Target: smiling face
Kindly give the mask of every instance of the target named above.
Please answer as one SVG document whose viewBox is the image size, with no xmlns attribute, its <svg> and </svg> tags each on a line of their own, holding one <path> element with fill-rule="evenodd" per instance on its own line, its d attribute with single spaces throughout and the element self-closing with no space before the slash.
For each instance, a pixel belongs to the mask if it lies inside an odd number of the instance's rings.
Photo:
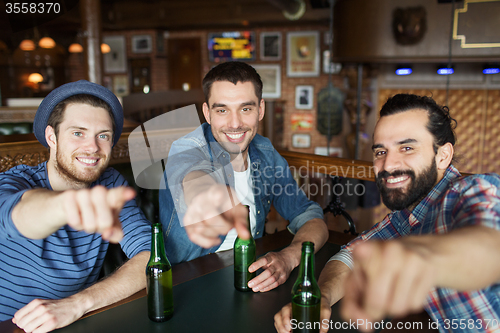
<svg viewBox="0 0 500 333">
<path fill-rule="evenodd" d="M 441 148 L 435 154 L 433 146 L 434 138 L 427 128 L 428 116 L 426 111 L 418 109 L 381 117 L 375 128 L 373 149 L 374 157 L 374 166 L 377 184 L 381 193 L 384 204 L 391 210 L 412 209 L 420 202 L 443 176 L 446 162 L 442 158 L 443 153 Z"/>
<path fill-rule="evenodd" d="M 237 82 L 236 85 L 228 81 L 217 81 L 212 84 L 208 103 L 203 103 L 203 112 L 206 120 L 211 126 L 212 133 L 219 144 L 221 144 L 230 154 L 235 155 L 242 153 L 243 160 L 246 160 L 248 152 L 248 146 L 257 133 L 259 121 L 263 119 L 265 106 L 263 99 L 259 100 L 255 93 L 254 85 L 250 82 Z"/>
<path fill-rule="evenodd" d="M 93 182 L 104 172 L 109 162 L 113 141 L 113 125 L 108 111 L 102 108 L 90 106 L 86 104 L 69 104 L 64 112 L 64 117 L 59 126 L 59 132 L 56 136 L 52 127 L 48 126 L 46 130 L 46 136 L 50 149 L 51 157 L 49 163 L 49 176 L 51 184 L 54 190 L 88 187 Z"/>
</svg>

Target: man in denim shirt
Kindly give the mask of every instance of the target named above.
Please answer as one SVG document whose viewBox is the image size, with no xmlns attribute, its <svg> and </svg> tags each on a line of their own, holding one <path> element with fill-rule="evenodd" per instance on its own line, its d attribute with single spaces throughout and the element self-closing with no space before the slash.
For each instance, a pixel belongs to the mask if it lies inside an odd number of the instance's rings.
<svg viewBox="0 0 500 333">
<path fill-rule="evenodd" d="M 302 241 L 311 241 L 315 243 L 315 249 L 319 250 L 325 243 L 328 234 L 321 207 L 316 203 L 309 201 L 293 179 L 287 163 L 273 147 L 269 140 L 257 134 L 258 123 L 264 116 L 265 103 L 262 97 L 262 82 L 254 68 L 242 62 L 227 62 L 214 67 L 204 78 L 203 85 L 206 101 L 203 105 L 203 112 L 207 122 L 189 134 L 178 140 L 171 147 L 166 166 L 168 185 L 165 190 L 160 190 L 160 217 L 166 233 L 166 252 L 173 264 L 217 251 L 231 249 L 237 235 L 248 239 L 247 218 L 248 214 L 243 205 L 250 206 L 250 230 L 255 238 L 262 237 L 266 217 L 272 204 L 281 216 L 290 221 L 288 228 L 295 235 L 291 245 L 279 252 L 268 253 L 249 267 L 250 272 L 263 268 L 263 272 L 248 283 L 254 291 L 268 291 L 285 282 L 291 272 L 300 262 Z"/>
</svg>

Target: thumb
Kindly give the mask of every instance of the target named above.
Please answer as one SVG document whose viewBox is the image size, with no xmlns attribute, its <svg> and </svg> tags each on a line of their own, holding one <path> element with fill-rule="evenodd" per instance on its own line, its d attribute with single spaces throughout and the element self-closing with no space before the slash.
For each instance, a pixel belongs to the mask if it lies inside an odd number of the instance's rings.
<svg viewBox="0 0 500 333">
<path fill-rule="evenodd" d="M 240 204 L 233 208 L 233 216 L 234 226 L 238 235 L 238 237 L 245 240 L 250 238 L 251 235 L 250 235 L 248 223 L 248 216 L 249 212 L 248 211 L 243 205 Z"/>
<path fill-rule="evenodd" d="M 122 186 L 115 188 L 111 189 L 108 191 L 107 200 L 110 207 L 121 210 L 121 209 L 125 204 L 125 203 L 134 198 L 135 198 L 136 194 L 135 190 L 129 187 Z"/>
</svg>

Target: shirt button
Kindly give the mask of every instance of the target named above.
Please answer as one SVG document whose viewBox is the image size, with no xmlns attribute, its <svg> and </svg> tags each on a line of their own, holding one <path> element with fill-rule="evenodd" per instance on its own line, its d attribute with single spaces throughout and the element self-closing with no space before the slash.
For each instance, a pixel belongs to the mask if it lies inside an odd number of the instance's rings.
<svg viewBox="0 0 500 333">
<path fill-rule="evenodd" d="M 268 200 L 268 204 L 270 204 L 270 200 Z"/>
<path fill-rule="evenodd" d="M 224 154 L 221 156 L 224 158 L 227 156 Z"/>
<path fill-rule="evenodd" d="M 258 213 L 259 214 L 260 214 L 260 210 L 256 212 Z"/>
<path fill-rule="evenodd" d="M 255 233 L 258 235 L 261 233 L 259 232 Z"/>
</svg>

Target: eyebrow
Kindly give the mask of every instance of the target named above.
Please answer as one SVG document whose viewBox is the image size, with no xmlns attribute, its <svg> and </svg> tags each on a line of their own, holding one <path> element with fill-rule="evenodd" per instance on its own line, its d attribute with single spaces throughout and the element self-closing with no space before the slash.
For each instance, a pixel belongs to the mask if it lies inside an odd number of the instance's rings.
<svg viewBox="0 0 500 333">
<path fill-rule="evenodd" d="M 255 101 L 248 101 L 240 104 L 240 107 L 247 106 L 255 106 L 257 105 Z M 213 108 L 222 107 L 227 107 L 227 105 L 222 103 L 213 103 L 211 107 L 213 110 Z"/>
<path fill-rule="evenodd" d="M 399 145 L 411 143 L 415 143 L 419 142 L 415 139 L 409 138 L 398 142 Z"/>
<path fill-rule="evenodd" d="M 88 128 L 76 126 L 70 126 L 69 125 L 68 130 L 77 130 L 84 131 L 88 130 Z M 101 130 L 97 133 L 103 133 L 108 132 L 112 133 L 114 131 L 111 129 L 105 129 Z"/>
<path fill-rule="evenodd" d="M 398 142 L 397 141 L 397 145 L 402 145 L 410 143 L 418 143 L 417 139 L 409 138 L 407 139 L 402 140 Z M 372 151 L 379 148 L 384 148 L 384 145 L 382 144 L 375 144 L 373 145 L 372 146 Z"/>
</svg>

